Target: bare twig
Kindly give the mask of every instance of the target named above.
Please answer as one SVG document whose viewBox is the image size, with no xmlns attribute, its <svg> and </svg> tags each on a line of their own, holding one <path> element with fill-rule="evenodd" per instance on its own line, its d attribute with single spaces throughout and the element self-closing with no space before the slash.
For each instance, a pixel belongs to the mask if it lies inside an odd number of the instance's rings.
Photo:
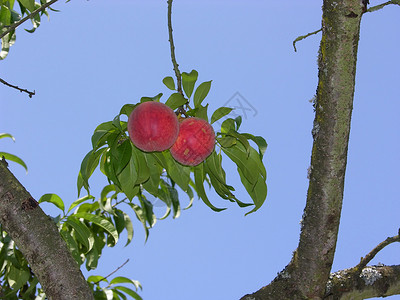
<svg viewBox="0 0 400 300">
<path fill-rule="evenodd" d="M 19 21 L 10 25 L 6 31 L 0 34 L 0 39 L 4 37 L 6 35 L 11 32 L 23 23 L 28 20 L 32 18 L 40 12 L 44 10 L 51 5 L 58 1 L 59 0 L 51 0 L 32 12 L 32 13 L 23 18 Z M 3 26 L 1 29 L 4 28 Z"/>
<path fill-rule="evenodd" d="M 316 34 L 321 31 L 322 31 L 322 28 L 319 29 L 315 31 L 302 36 L 297 37 L 293 42 L 294 51 L 297 52 L 296 44 L 297 42 L 302 40 L 312 35 Z"/>
<path fill-rule="evenodd" d="M 379 244 L 370 252 L 364 257 L 362 258 L 360 262 L 356 267 L 360 272 L 376 255 L 379 252 L 385 247 L 395 242 L 400 242 L 400 237 L 398 234 L 397 236 L 389 237 L 384 241 Z"/>
<path fill-rule="evenodd" d="M 173 0 L 169 0 L 167 1 L 168 5 L 168 24 L 169 38 L 171 53 L 171 58 L 174 68 L 175 73 L 177 80 L 177 91 L 181 94 L 183 95 L 181 78 L 181 74 L 178 67 L 179 66 L 176 60 L 175 55 L 175 48 L 173 40 L 173 36 L 172 31 L 173 31 L 172 26 L 172 4 Z"/>
<path fill-rule="evenodd" d="M 129 259 L 127 259 L 123 264 L 109 274 L 96 282 L 93 283 L 96 284 L 97 284 L 104 280 L 105 280 L 112 275 L 125 266 L 129 261 Z"/>
<path fill-rule="evenodd" d="M 18 90 L 21 92 L 24 92 L 28 94 L 29 98 L 32 98 L 33 95 L 35 95 L 35 89 L 33 92 L 26 89 L 18 88 L 20 87 L 11 84 L 0 78 L 0 82 L 4 84 L 5 85 Z"/>
<path fill-rule="evenodd" d="M 400 1 L 398 0 L 391 0 L 393 1 L 388 1 L 384 3 L 371 7 L 369 9 L 368 8 L 366 12 L 373 12 L 381 9 L 388 5 L 392 4 L 399 5 L 400 5 Z"/>
</svg>

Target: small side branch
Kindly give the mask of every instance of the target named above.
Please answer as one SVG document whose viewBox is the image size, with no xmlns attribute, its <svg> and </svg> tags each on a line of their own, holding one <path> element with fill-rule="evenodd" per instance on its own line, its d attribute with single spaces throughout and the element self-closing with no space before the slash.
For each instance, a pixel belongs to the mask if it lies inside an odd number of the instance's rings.
<svg viewBox="0 0 400 300">
<path fill-rule="evenodd" d="M 105 280 L 115 273 L 126 265 L 129 261 L 129 259 L 127 259 L 123 264 L 109 274 L 93 284 L 97 284 L 104 280 Z"/>
<path fill-rule="evenodd" d="M 297 42 L 302 40 L 312 35 L 316 34 L 321 31 L 322 31 L 322 28 L 319 29 L 315 31 L 302 36 L 297 37 L 293 42 L 294 51 L 297 52 L 296 44 Z"/>
<path fill-rule="evenodd" d="M 39 13 L 44 10 L 51 5 L 58 1 L 59 0 L 51 0 L 32 12 L 32 13 L 23 18 L 19 21 L 9 26 L 7 30 L 0 34 L 0 39 L 7 35 L 7 34 L 11 32 L 26 21 L 32 18 Z M 3 28 L 2 26 L 1 30 Z"/>
<path fill-rule="evenodd" d="M 388 1 L 384 3 L 371 7 L 369 9 L 368 8 L 366 12 L 373 12 L 381 9 L 388 5 L 389 5 L 393 4 L 398 5 L 400 6 L 400 1 L 398 0 L 391 0 L 393 1 Z"/>
<path fill-rule="evenodd" d="M 18 90 L 22 93 L 23 92 L 27 93 L 30 99 L 33 95 L 35 95 L 35 89 L 33 92 L 26 89 L 18 88 L 20 87 L 11 84 L 0 78 L 0 82 L 4 84 L 5 85 Z"/>
<path fill-rule="evenodd" d="M 181 94 L 183 95 L 181 78 L 181 74 L 178 67 L 179 66 L 176 60 L 175 53 L 175 48 L 174 44 L 172 30 L 173 32 L 172 25 L 172 4 L 173 0 L 169 0 L 167 1 L 168 5 L 168 24 L 169 40 L 171 52 L 171 58 L 177 80 L 177 91 Z"/>
<path fill-rule="evenodd" d="M 356 267 L 359 271 L 360 272 L 376 255 L 379 252 L 384 248 L 389 245 L 395 242 L 400 242 L 400 237 L 398 234 L 397 236 L 389 237 L 378 245 L 370 252 L 364 257 L 362 258 L 360 262 Z"/>
</svg>

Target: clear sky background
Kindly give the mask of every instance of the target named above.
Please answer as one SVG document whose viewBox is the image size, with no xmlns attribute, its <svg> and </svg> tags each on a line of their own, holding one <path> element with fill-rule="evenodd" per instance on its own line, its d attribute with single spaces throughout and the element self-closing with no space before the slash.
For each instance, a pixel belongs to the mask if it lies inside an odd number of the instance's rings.
<svg viewBox="0 0 400 300">
<path fill-rule="evenodd" d="M 269 192 L 265 204 L 258 212 L 244 217 L 246 211 L 210 192 L 210 199 L 214 205 L 229 208 L 221 213 L 214 212 L 199 200 L 179 218 L 159 221 L 150 232 L 149 240 L 145 245 L 143 228 L 130 211 L 135 227 L 134 241 L 125 249 L 123 237 L 119 246 L 105 250 L 98 269 L 88 274 L 106 275 L 130 258 L 130 262 L 115 274 L 139 280 L 143 286 L 142 297 L 146 300 L 172 300 L 237 299 L 269 283 L 287 264 L 297 246 L 308 184 L 307 175 L 312 143 L 313 108 L 309 100 L 313 98 L 317 84 L 317 59 L 320 34 L 297 43 L 298 53 L 293 52 L 292 42 L 296 37 L 321 28 L 321 1 L 221 1 L 203 1 L 175 0 L 173 10 L 173 25 L 177 59 L 182 71 L 198 70 L 200 82 L 213 80 L 208 100 L 211 112 L 223 105 L 238 91 L 255 110 L 257 114 L 243 115 L 242 131 L 264 136 L 269 145 L 264 160 L 267 170 Z M 8 87 L 0 86 L 0 131 L 14 134 L 17 143 L 4 139 L 0 140 L 0 149 L 21 156 L 29 167 L 28 175 L 19 165 L 10 164 L 10 168 L 35 199 L 46 193 L 57 193 L 67 205 L 77 199 L 76 179 L 82 159 L 91 148 L 90 138 L 96 126 L 113 118 L 124 104 L 138 102 L 141 97 L 164 93 L 163 102 L 168 98 L 169 92 L 160 81 L 166 76 L 173 76 L 168 39 L 166 1 L 97 0 L 91 1 L 74 0 L 67 4 L 60 2 L 53 6 L 62 12 L 51 14 L 49 23 L 44 17 L 38 30 L 33 34 L 18 30 L 17 41 L 6 60 L 1 62 L 0 78 L 37 92 L 32 99 Z M 400 159 L 399 47 L 400 7 L 390 6 L 378 12 L 363 17 L 358 59 L 357 79 L 341 226 L 333 271 L 354 266 L 369 251 L 388 236 L 395 236 L 400 225 L 399 177 Z M 400 244 L 388 246 L 371 263 L 400 264 Z M 246 202 L 250 200 L 232 164 L 225 164 L 229 183 L 236 187 L 238 199 Z M 97 197 L 106 180 L 98 170 L 91 181 L 92 193 Z M 59 213 L 49 203 L 41 207 L 49 214 Z M 164 209 L 160 207 L 155 210 L 161 217 Z M 371 1 L 374 6 L 381 1 Z"/>
</svg>

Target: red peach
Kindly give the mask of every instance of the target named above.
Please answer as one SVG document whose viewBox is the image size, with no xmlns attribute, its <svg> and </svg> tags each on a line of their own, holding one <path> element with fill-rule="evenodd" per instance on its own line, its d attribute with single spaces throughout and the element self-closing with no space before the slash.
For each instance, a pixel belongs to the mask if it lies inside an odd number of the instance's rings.
<svg viewBox="0 0 400 300">
<path fill-rule="evenodd" d="M 174 144 L 179 132 L 179 123 L 176 115 L 173 110 L 163 103 L 152 101 L 148 101 L 140 104 L 134 109 L 129 117 L 127 126 L 130 138 L 135 146 L 140 149 L 147 152 L 158 151 L 163 151 L 170 148 Z"/>
<path fill-rule="evenodd" d="M 178 137 L 170 150 L 171 154 L 175 160 L 184 165 L 190 166 L 194 166 L 199 164 L 207 158 L 211 154 L 214 149 L 215 143 L 215 133 L 211 125 L 205 120 L 196 117 L 192 117 L 182 121 L 180 124 Z"/>
</svg>

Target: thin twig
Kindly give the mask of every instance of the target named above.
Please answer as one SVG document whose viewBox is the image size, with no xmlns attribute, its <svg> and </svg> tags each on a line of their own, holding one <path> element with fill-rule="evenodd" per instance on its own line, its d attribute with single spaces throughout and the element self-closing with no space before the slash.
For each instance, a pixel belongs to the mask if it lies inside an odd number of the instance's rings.
<svg viewBox="0 0 400 300">
<path fill-rule="evenodd" d="M 19 21 L 10 25 L 6 31 L 0 34 L 0 39 L 2 38 L 9 33 L 26 21 L 29 19 L 33 18 L 35 15 L 44 10 L 51 5 L 58 1 L 59 0 L 51 0 L 32 12 L 32 13 L 28 15 Z M 3 29 L 4 27 L 0 28 Z"/>
<path fill-rule="evenodd" d="M 400 5 L 400 1 L 399 0 L 395 1 L 397 0 L 391 0 L 393 1 L 388 1 L 384 3 L 371 7 L 369 9 L 368 8 L 366 12 L 373 12 L 379 10 L 388 5 L 393 4 Z"/>
<path fill-rule="evenodd" d="M 96 282 L 93 283 L 96 284 L 97 284 L 104 280 L 105 280 L 109 277 L 115 273 L 123 267 L 129 262 L 129 259 L 127 259 L 123 264 L 109 274 Z"/>
<path fill-rule="evenodd" d="M 171 58 L 174 68 L 175 73 L 177 80 L 177 91 L 181 94 L 183 95 L 181 78 L 181 74 L 178 67 L 179 66 L 176 60 L 175 55 L 175 48 L 173 40 L 173 36 L 172 31 L 173 31 L 172 26 L 172 4 L 173 0 L 169 0 L 167 1 L 168 5 L 168 24 L 169 38 L 171 53 Z"/>
<path fill-rule="evenodd" d="M 400 242 L 400 237 L 398 234 L 397 236 L 389 237 L 384 241 L 379 244 L 370 252 L 364 257 L 362 258 L 360 262 L 356 267 L 359 271 L 360 273 L 364 267 L 373 259 L 378 252 L 379 252 L 385 247 L 392 243 L 396 242 Z"/>
<path fill-rule="evenodd" d="M 321 31 L 322 31 L 322 28 L 319 29 L 315 31 L 302 36 L 297 37 L 293 42 L 294 51 L 297 52 L 297 50 L 296 46 L 295 46 L 297 42 L 302 40 L 312 35 L 316 34 Z"/>
<path fill-rule="evenodd" d="M 35 90 L 32 92 L 26 89 L 18 88 L 20 87 L 11 84 L 0 78 L 0 82 L 4 84 L 5 85 L 18 90 L 21 92 L 24 92 L 28 94 L 29 98 L 32 98 L 33 95 L 35 95 Z"/>
</svg>

